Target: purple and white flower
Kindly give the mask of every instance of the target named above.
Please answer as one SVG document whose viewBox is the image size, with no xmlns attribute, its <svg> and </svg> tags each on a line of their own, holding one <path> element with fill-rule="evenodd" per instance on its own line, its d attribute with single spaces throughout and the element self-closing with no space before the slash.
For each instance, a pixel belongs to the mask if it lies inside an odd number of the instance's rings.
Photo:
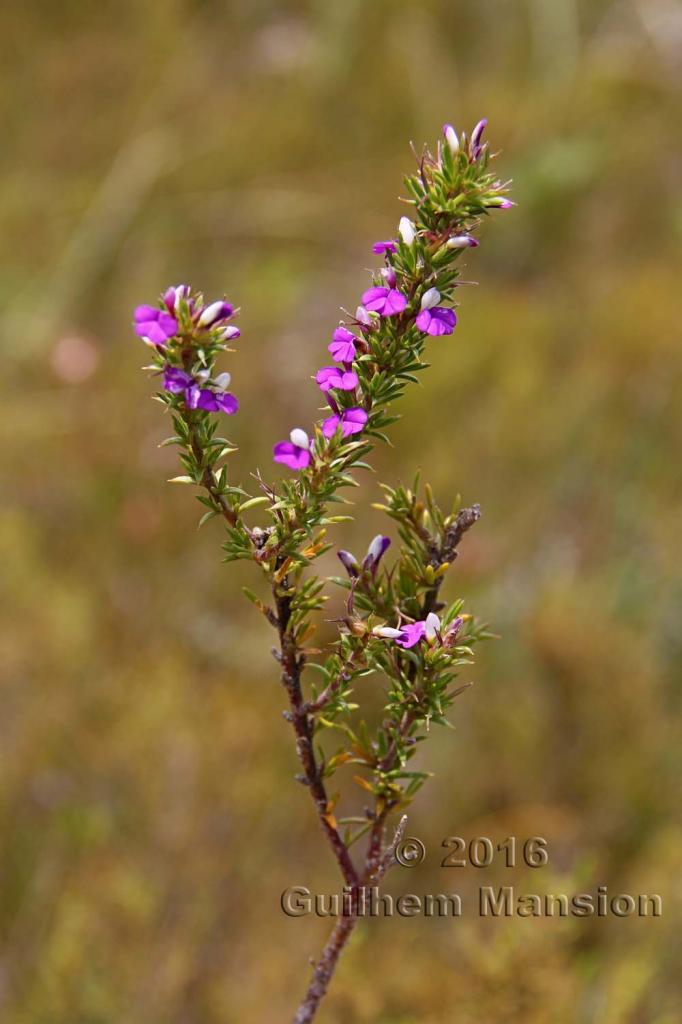
<svg viewBox="0 0 682 1024">
<path fill-rule="evenodd" d="M 371 541 L 361 566 L 351 552 L 344 550 L 338 550 L 337 556 L 344 566 L 350 578 L 354 579 L 358 577 L 362 571 L 368 570 L 375 576 L 381 558 L 391 543 L 390 538 L 382 535 L 378 535 Z"/>
<path fill-rule="evenodd" d="M 210 328 L 215 326 L 225 320 L 229 319 L 234 314 L 234 308 L 230 303 L 221 300 L 213 303 L 205 307 L 200 313 L 197 320 L 198 326 L 204 328 Z"/>
<path fill-rule="evenodd" d="M 233 325 L 229 325 L 219 331 L 218 336 L 219 340 L 225 342 L 235 340 L 242 334 L 239 328 Z"/>
<path fill-rule="evenodd" d="M 469 155 L 472 160 L 478 159 L 483 150 L 483 146 L 481 143 L 481 139 L 488 122 L 487 119 L 482 119 L 477 123 L 472 132 L 470 140 L 469 151 Z"/>
<path fill-rule="evenodd" d="M 407 297 L 395 288 L 375 286 L 363 293 L 362 302 L 367 311 L 377 313 L 381 316 L 390 316 L 400 314 L 405 308 L 407 304 Z"/>
<path fill-rule="evenodd" d="M 453 249 L 463 249 L 469 247 L 476 247 L 479 245 L 479 241 L 471 235 L 466 234 L 464 235 L 452 236 L 446 243 L 446 248 Z"/>
<path fill-rule="evenodd" d="M 446 307 L 438 306 L 421 309 L 416 318 L 415 322 L 418 329 L 424 333 L 433 336 L 440 336 L 452 334 L 457 322 L 457 318 L 454 310 Z"/>
<path fill-rule="evenodd" d="M 334 359 L 341 362 L 350 364 L 356 357 L 356 345 L 357 339 L 346 327 L 340 326 L 333 332 L 333 339 L 328 348 L 328 350 Z"/>
<path fill-rule="evenodd" d="M 352 391 L 358 386 L 358 378 L 355 372 L 343 370 L 337 367 L 324 367 L 319 370 L 316 375 L 316 381 L 322 391 L 327 392 L 333 389 L 345 391 Z"/>
<path fill-rule="evenodd" d="M 368 420 L 368 415 L 366 411 L 358 406 L 350 409 L 343 410 L 340 414 L 331 416 L 323 421 L 322 427 L 322 431 L 325 437 L 332 438 L 340 426 L 343 439 L 362 431 Z"/>
<path fill-rule="evenodd" d="M 299 470 L 307 468 L 311 461 L 310 441 L 305 431 L 300 428 L 294 428 L 290 433 L 290 440 L 277 443 L 273 448 L 273 458 L 275 462 L 283 464 L 292 469 Z"/>
<path fill-rule="evenodd" d="M 182 299 L 186 299 L 190 293 L 190 289 L 188 285 L 178 285 L 167 289 L 163 296 L 164 303 L 169 313 L 174 315 L 177 309 L 178 304 Z"/>
<path fill-rule="evenodd" d="M 230 375 L 226 373 L 220 374 L 212 383 L 213 387 L 202 386 L 208 382 L 208 374 L 204 372 L 195 378 L 184 370 L 168 365 L 164 369 L 164 390 L 174 394 L 182 394 L 189 409 L 199 409 L 210 412 L 222 412 L 228 415 L 238 412 L 239 404 L 235 396 L 226 391 L 230 381 Z"/>
<path fill-rule="evenodd" d="M 384 535 L 379 534 L 374 537 L 369 546 L 362 565 L 363 569 L 369 569 L 374 576 L 376 572 L 379 564 L 385 552 L 391 544 L 390 538 Z"/>
<path fill-rule="evenodd" d="M 397 644 L 405 649 L 409 649 L 415 646 L 424 638 L 429 644 L 437 640 L 442 647 L 453 647 L 464 619 L 458 616 L 443 630 L 439 616 L 433 612 L 427 615 L 425 619 L 405 624 L 398 628 L 383 626 L 373 628 L 373 634 L 380 637 L 394 640 Z"/>
<path fill-rule="evenodd" d="M 146 341 L 155 346 L 164 347 L 169 339 L 176 334 L 178 327 L 177 320 L 169 313 L 149 305 L 141 305 L 134 310 L 135 332 Z"/>
<path fill-rule="evenodd" d="M 346 570 L 348 575 L 352 579 L 356 579 L 360 573 L 360 567 L 355 557 L 351 552 L 342 549 L 337 552 L 337 556 Z"/>
</svg>

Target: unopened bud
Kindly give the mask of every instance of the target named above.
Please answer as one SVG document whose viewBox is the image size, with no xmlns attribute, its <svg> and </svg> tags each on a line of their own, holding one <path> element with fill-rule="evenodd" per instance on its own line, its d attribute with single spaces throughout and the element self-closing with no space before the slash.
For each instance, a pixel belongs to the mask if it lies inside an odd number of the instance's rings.
<svg viewBox="0 0 682 1024">
<path fill-rule="evenodd" d="M 233 314 L 233 308 L 229 303 L 222 301 L 216 301 L 205 308 L 199 317 L 198 324 L 201 327 L 210 327 L 222 320 L 227 318 Z"/>
<path fill-rule="evenodd" d="M 457 133 L 453 125 L 448 123 L 443 125 L 443 134 L 452 154 L 455 155 L 459 149 L 459 141 Z"/>
<path fill-rule="evenodd" d="M 401 630 L 386 626 L 373 627 L 372 634 L 375 636 L 388 639 L 398 639 L 402 634 Z"/>
<path fill-rule="evenodd" d="M 452 237 L 446 242 L 446 247 L 450 249 L 463 249 L 469 247 L 476 247 L 479 245 L 479 241 L 470 235 L 461 235 Z"/>
<path fill-rule="evenodd" d="M 360 572 L 360 568 L 354 556 L 349 552 L 345 550 L 338 550 L 337 556 L 346 570 L 350 578 L 357 578 Z"/>
<path fill-rule="evenodd" d="M 221 341 L 228 341 L 233 340 L 239 337 L 241 333 L 240 329 L 235 326 L 231 325 L 224 328 L 220 331 L 219 337 Z"/>
<path fill-rule="evenodd" d="M 403 242 L 408 246 L 412 246 L 415 238 L 415 226 L 407 217 L 403 216 L 400 220 L 398 230 Z"/>
</svg>

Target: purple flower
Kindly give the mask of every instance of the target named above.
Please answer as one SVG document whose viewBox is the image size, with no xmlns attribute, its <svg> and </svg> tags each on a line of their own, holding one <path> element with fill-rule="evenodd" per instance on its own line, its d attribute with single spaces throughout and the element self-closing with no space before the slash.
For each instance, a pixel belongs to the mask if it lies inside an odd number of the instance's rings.
<svg viewBox="0 0 682 1024">
<path fill-rule="evenodd" d="M 283 441 L 276 444 L 273 448 L 273 461 L 283 464 L 292 469 L 297 470 L 308 468 L 311 460 L 310 443 L 307 433 L 300 428 L 294 428 L 290 434 L 290 441 Z"/>
<path fill-rule="evenodd" d="M 346 363 L 350 363 L 355 359 L 356 353 L 355 344 L 357 340 L 352 333 L 343 326 L 339 326 L 333 333 L 333 339 L 328 348 L 334 359 L 340 362 Z"/>
<path fill-rule="evenodd" d="M 320 388 L 323 392 L 327 392 L 331 389 L 336 389 L 344 391 L 352 391 L 358 384 L 358 377 L 353 371 L 344 371 L 336 367 L 324 367 L 318 371 L 315 378 Z"/>
<path fill-rule="evenodd" d="M 203 309 L 200 314 L 197 321 L 199 327 L 208 328 L 215 326 L 219 323 L 230 318 L 234 314 L 234 309 L 232 305 L 225 301 L 216 301 Z"/>
<path fill-rule="evenodd" d="M 452 334 L 457 321 L 456 315 L 454 310 L 444 307 L 436 306 L 432 308 L 425 308 L 420 311 L 416 318 L 416 325 L 421 332 L 434 336 L 439 336 Z"/>
<path fill-rule="evenodd" d="M 395 642 L 404 649 L 408 649 L 414 646 L 422 640 L 426 632 L 426 626 L 424 621 L 417 621 L 417 622 L 405 625 L 401 627 L 399 636 L 395 638 Z"/>
<path fill-rule="evenodd" d="M 368 311 L 377 313 L 381 316 L 389 316 L 401 313 L 407 305 L 407 297 L 399 291 L 393 288 L 375 286 L 363 293 L 361 302 Z"/>
<path fill-rule="evenodd" d="M 425 620 L 415 622 L 401 627 L 401 636 L 395 640 L 397 644 L 406 649 L 413 647 L 422 639 L 433 640 L 439 635 L 440 627 L 440 619 L 435 613 L 431 612 L 427 616 Z"/>
<path fill-rule="evenodd" d="M 164 369 L 164 389 L 172 393 L 181 393 L 185 392 L 187 388 L 192 387 L 195 383 L 191 375 L 180 369 L 167 365 Z"/>
<path fill-rule="evenodd" d="M 389 537 L 382 535 L 376 535 L 373 539 L 368 548 L 362 567 L 364 569 L 368 569 L 375 575 L 380 561 L 391 542 Z"/>
<path fill-rule="evenodd" d="M 322 431 L 325 437 L 329 438 L 333 437 L 340 425 L 343 438 L 361 432 L 368 420 L 368 414 L 363 408 L 356 407 L 345 410 L 339 415 L 334 415 L 324 420 L 322 426 Z"/>
<path fill-rule="evenodd" d="M 167 365 L 164 369 L 164 389 L 170 393 L 183 394 L 188 408 L 212 412 L 222 412 L 228 415 L 238 412 L 239 404 L 235 396 L 226 391 L 230 381 L 230 377 L 228 373 L 221 374 L 213 383 L 215 388 L 202 387 L 200 383 L 183 370 Z"/>
<path fill-rule="evenodd" d="M 474 160 L 478 159 L 482 151 L 481 139 L 488 122 L 487 119 L 481 119 L 476 125 L 472 132 L 470 141 L 469 152 L 470 158 Z"/>
<path fill-rule="evenodd" d="M 373 244 L 372 249 L 375 254 L 380 254 L 387 253 L 391 254 L 397 252 L 397 243 L 393 240 L 388 240 L 386 241 L 380 241 Z"/>
<path fill-rule="evenodd" d="M 178 326 L 176 319 L 168 313 L 148 305 L 142 305 L 135 309 L 134 316 L 136 333 L 154 345 L 165 347 L 167 340 L 177 332 Z"/>
<path fill-rule="evenodd" d="M 222 412 L 228 415 L 232 415 L 238 411 L 239 405 L 238 401 L 233 394 L 202 388 L 204 389 L 198 389 L 199 393 L 196 399 L 196 408 L 211 412 Z"/>
</svg>

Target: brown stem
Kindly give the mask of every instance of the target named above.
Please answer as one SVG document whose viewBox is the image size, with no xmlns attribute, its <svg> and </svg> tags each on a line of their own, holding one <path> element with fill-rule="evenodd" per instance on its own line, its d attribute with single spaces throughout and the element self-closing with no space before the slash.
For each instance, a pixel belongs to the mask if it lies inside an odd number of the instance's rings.
<svg viewBox="0 0 682 1024">
<path fill-rule="evenodd" d="M 347 942 L 351 932 L 357 920 L 357 916 L 341 916 L 337 921 L 319 959 L 315 965 L 312 979 L 307 992 L 296 1013 L 293 1024 L 308 1024 L 313 1020 L 320 1003 L 326 992 L 340 956 Z"/>
<path fill-rule="evenodd" d="M 303 769 L 303 776 L 312 796 L 320 822 L 347 884 L 356 886 L 360 880 L 348 850 L 331 818 L 328 796 L 316 759 L 313 741 L 313 726 L 304 701 L 301 684 L 301 673 L 303 666 L 303 658 L 299 653 L 295 639 L 288 627 L 291 613 L 291 601 L 289 596 L 281 593 L 280 588 L 275 584 L 274 595 L 277 612 L 278 631 L 280 642 L 281 678 L 288 695 L 291 709 L 290 716 L 296 737 L 296 750 Z M 287 584 L 285 579 L 280 586 L 285 591 Z"/>
</svg>

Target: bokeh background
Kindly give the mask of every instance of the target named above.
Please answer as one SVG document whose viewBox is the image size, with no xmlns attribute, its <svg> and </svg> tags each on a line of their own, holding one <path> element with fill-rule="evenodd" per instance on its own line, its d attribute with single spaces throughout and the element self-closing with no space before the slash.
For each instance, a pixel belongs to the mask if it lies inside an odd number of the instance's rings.
<svg viewBox="0 0 682 1024">
<path fill-rule="evenodd" d="M 490 219 L 468 268 L 456 335 L 431 344 L 432 371 L 405 401 L 393 448 L 376 455 L 381 477 L 365 479 L 359 501 L 377 501 L 379 480 L 406 480 L 419 464 L 442 500 L 481 501 L 485 518 L 469 536 L 449 584 L 500 636 L 479 650 L 474 687 L 457 702 L 454 732 L 437 731 L 423 759 L 437 774 L 417 800 L 408 829 L 429 847 L 424 865 L 389 877 L 392 892 L 460 891 L 468 901 L 479 884 L 515 883 L 518 891 L 656 892 L 665 898 L 660 920 L 421 920 L 373 921 L 358 929 L 320 1018 L 329 1024 L 517 1023 L 675 1024 L 682 1014 L 674 951 L 682 845 L 678 806 L 682 584 L 680 272 L 680 8 L 671 0 L 601 0 L 268 2 L 32 0 L 4 8 L 0 254 L 4 399 L 0 407 L 4 484 L 0 511 L 2 712 L 0 716 L 0 1019 L 7 1024 L 270 1024 L 289 1019 L 330 922 L 283 917 L 278 898 L 285 885 L 335 892 L 339 883 L 304 793 L 291 779 L 296 767 L 264 624 L 238 591 L 251 572 L 220 563 L 220 525 L 195 531 L 200 510 L 186 488 L 167 487 L 174 453 L 156 446 L 168 431 L 141 367 L 146 353 L 130 329 L 131 309 L 184 280 L 241 304 L 241 338 L 231 368 L 243 411 L 228 424 L 244 479 L 256 464 L 270 474 L 270 444 L 316 415 L 316 388 L 308 377 L 321 363 L 340 305 L 353 308 L 374 264 L 370 244 L 394 232 L 409 141 L 435 140 L 445 119 L 467 129 L 486 114 L 501 176 L 514 178 L 518 208 Z M 440 868 L 444 836 L 546 836 L 551 864 L 539 872 Z M 382 523 L 374 512 L 338 532 L 338 542 L 360 552 Z"/>
</svg>

